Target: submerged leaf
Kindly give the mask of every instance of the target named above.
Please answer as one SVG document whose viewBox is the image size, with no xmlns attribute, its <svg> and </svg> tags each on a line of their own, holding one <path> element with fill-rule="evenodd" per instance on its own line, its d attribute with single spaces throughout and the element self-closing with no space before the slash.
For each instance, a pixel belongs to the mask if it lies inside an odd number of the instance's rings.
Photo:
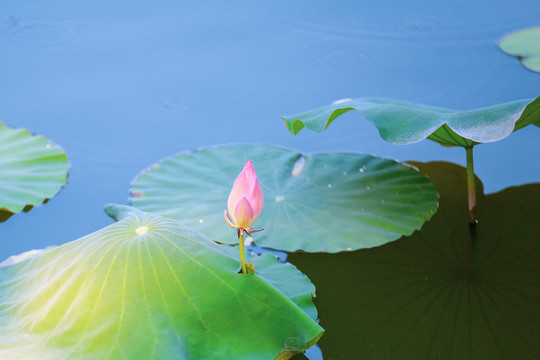
<svg viewBox="0 0 540 360">
<path fill-rule="evenodd" d="M 512 33 L 504 37 L 499 43 L 501 50 L 512 56 L 516 56 L 522 63 L 525 68 L 535 72 L 540 73 L 540 27 L 535 27 Z"/>
<path fill-rule="evenodd" d="M 377 246 L 410 234 L 432 216 L 437 208 L 438 195 L 433 184 L 412 167 L 389 160 L 361 154 L 349 153 L 331 153 L 303 154 L 296 151 L 267 145 L 232 145 L 206 148 L 191 152 L 181 153 L 145 170 L 135 179 L 131 191 L 131 203 L 140 209 L 176 219 L 204 233 L 211 234 L 215 240 L 225 243 L 236 242 L 236 232 L 228 227 L 223 218 L 223 211 L 226 207 L 230 187 L 245 160 L 251 159 L 256 167 L 264 198 L 264 209 L 252 227 L 265 229 L 253 235 L 256 243 L 260 246 L 290 251 L 298 250 L 335 252 Z"/>
<path fill-rule="evenodd" d="M 226 249 L 201 235 L 179 225 L 176 221 L 122 206 L 110 206 L 108 211 L 118 222 L 78 240 L 0 266 L 0 359 L 46 360 L 59 359 L 182 359 L 285 359 L 293 353 L 305 350 L 318 340 L 324 330 L 313 319 L 316 314 L 311 300 L 312 284 L 292 266 L 279 264 L 269 255 L 251 259 L 257 269 L 254 275 L 237 275 L 240 263 Z M 288 279 L 275 279 L 272 274 L 274 268 Z"/>
<path fill-rule="evenodd" d="M 62 187 L 66 183 L 69 166 L 66 154 L 60 148 L 41 136 L 34 136 L 24 129 L 14 129 L 7 127 L 0 122 L 0 221 L 6 220 L 14 213 L 24 210 L 26 211 L 54 196 Z"/>
<path fill-rule="evenodd" d="M 540 125 L 540 97 L 533 100 L 521 100 L 479 109 L 464 111 L 453 110 L 417 104 L 393 99 L 381 98 L 362 98 L 348 100 L 313 110 L 297 115 L 283 117 L 289 131 L 295 135 L 304 127 L 316 132 L 321 132 L 325 129 L 340 115 L 351 110 L 356 110 L 376 127 L 384 140 L 394 144 L 408 144 L 415 143 L 427 138 L 437 142 L 443 145 L 469 147 L 481 143 L 497 141 L 506 137 L 516 130 L 530 124 Z"/>
<path fill-rule="evenodd" d="M 471 359 L 479 360 L 508 359 L 540 359 L 538 340 L 540 317 L 540 254 L 538 241 L 540 232 L 540 184 L 532 184 L 508 189 L 478 198 L 478 221 L 475 234 L 470 232 L 468 223 L 466 177 L 464 168 L 448 163 L 414 164 L 437 185 L 441 197 L 439 211 L 422 229 L 411 236 L 377 248 L 342 254 L 292 254 L 287 258 L 308 275 L 317 285 L 316 303 L 326 334 L 319 343 L 323 353 L 336 360 L 363 359 Z M 476 186 L 480 195 L 482 186 Z"/>
</svg>

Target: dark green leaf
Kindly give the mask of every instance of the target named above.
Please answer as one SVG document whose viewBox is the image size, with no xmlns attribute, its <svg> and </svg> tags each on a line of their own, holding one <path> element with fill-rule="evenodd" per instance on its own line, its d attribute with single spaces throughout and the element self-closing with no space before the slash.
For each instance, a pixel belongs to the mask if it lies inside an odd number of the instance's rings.
<svg viewBox="0 0 540 360">
<path fill-rule="evenodd" d="M 363 359 L 487 359 L 540 359 L 538 341 L 540 318 L 540 254 L 539 247 L 540 221 L 540 183 L 510 188 L 499 193 L 479 197 L 477 210 L 479 219 L 475 234 L 470 232 L 468 222 L 466 181 L 465 168 L 445 163 L 416 164 L 437 186 L 441 197 L 439 211 L 422 229 L 411 236 L 377 248 L 342 254 L 292 254 L 288 257 L 317 284 L 316 304 L 326 333 L 319 343 L 326 357 L 336 360 Z"/>
</svg>

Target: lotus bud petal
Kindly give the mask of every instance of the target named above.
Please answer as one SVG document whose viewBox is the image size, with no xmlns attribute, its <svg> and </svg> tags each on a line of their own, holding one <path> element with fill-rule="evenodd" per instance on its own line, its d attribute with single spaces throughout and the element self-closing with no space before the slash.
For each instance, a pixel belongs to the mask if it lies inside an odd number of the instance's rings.
<svg viewBox="0 0 540 360">
<path fill-rule="evenodd" d="M 243 229 L 249 229 L 250 225 L 256 220 L 262 211 L 263 203 L 263 196 L 261 187 L 259 183 L 251 161 L 246 162 L 242 171 L 235 180 L 230 194 L 228 200 L 228 211 L 226 214 L 226 219 L 230 226 L 231 222 L 227 217 L 230 216 L 235 227 Z"/>
</svg>

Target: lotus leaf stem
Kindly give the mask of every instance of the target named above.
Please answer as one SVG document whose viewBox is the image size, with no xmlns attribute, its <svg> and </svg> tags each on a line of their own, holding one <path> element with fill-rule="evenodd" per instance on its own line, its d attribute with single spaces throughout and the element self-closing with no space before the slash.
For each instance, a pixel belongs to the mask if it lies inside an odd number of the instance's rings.
<svg viewBox="0 0 540 360">
<path fill-rule="evenodd" d="M 469 147 L 466 147 L 467 171 L 468 200 L 469 222 L 472 225 L 478 222 L 476 214 L 476 195 L 475 180 L 473 160 L 473 146 Z"/>
<path fill-rule="evenodd" d="M 247 274 L 246 263 L 245 265 L 244 240 L 244 236 L 243 231 L 238 231 L 239 246 L 240 256 L 241 266 L 242 272 L 243 274 Z"/>
</svg>

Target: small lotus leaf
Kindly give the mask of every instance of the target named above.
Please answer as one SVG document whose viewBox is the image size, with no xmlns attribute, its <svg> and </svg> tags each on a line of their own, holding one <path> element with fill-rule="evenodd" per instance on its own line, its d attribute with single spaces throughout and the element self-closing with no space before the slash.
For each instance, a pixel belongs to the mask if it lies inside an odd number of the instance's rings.
<svg viewBox="0 0 540 360">
<path fill-rule="evenodd" d="M 384 140 L 394 144 L 408 144 L 415 143 L 427 138 L 437 142 L 443 145 L 469 147 L 482 143 L 497 141 L 507 137 L 514 131 L 531 124 L 540 125 L 540 96 L 534 100 L 521 100 L 479 109 L 464 111 L 451 110 L 386 98 L 362 98 L 348 100 L 313 110 L 297 115 L 283 117 L 289 131 L 295 135 L 305 127 L 316 132 L 322 132 L 339 116 L 351 110 L 356 110 L 376 127 Z"/>
<path fill-rule="evenodd" d="M 435 187 L 412 167 L 389 160 L 355 153 L 328 153 L 306 154 L 279 147 L 264 145 L 232 145 L 203 148 L 197 151 L 182 153 L 164 160 L 144 171 L 135 179 L 131 191 L 131 203 L 140 209 L 176 219 L 224 244 L 236 242 L 236 230 L 228 227 L 223 214 L 233 182 L 247 160 L 252 160 L 264 194 L 264 207 L 260 216 L 252 226 L 265 230 L 254 235 L 255 242 L 260 246 L 290 251 L 335 252 L 377 246 L 409 234 L 420 227 L 437 209 L 438 196 Z"/>
<path fill-rule="evenodd" d="M 55 195 L 62 187 L 66 183 L 69 166 L 66 154 L 58 147 L 42 136 L 34 136 L 24 129 L 12 129 L 0 123 L 0 218 L 6 219 L 13 214 L 41 203 Z"/>
<path fill-rule="evenodd" d="M 540 73 L 540 27 L 535 27 L 515 32 L 504 37 L 499 43 L 501 50 L 512 56 L 516 56 L 522 63 L 525 68 L 535 72 Z"/>
<path fill-rule="evenodd" d="M 214 359 L 288 359 L 293 353 L 302 351 L 314 344 L 324 331 L 312 318 L 316 314 L 310 299 L 313 288 L 308 279 L 290 265 L 279 264 L 271 255 L 251 258 L 257 273 L 250 275 L 237 274 L 240 264 L 230 251 L 199 234 L 183 227 L 176 221 L 123 206 L 109 206 L 108 211 L 118 222 L 73 242 L 32 254 L 25 259 L 9 260 L 0 267 L 0 359 L 34 360 L 83 359 L 169 360 Z M 279 279 L 273 276 L 274 271 L 287 278 Z"/>
</svg>

